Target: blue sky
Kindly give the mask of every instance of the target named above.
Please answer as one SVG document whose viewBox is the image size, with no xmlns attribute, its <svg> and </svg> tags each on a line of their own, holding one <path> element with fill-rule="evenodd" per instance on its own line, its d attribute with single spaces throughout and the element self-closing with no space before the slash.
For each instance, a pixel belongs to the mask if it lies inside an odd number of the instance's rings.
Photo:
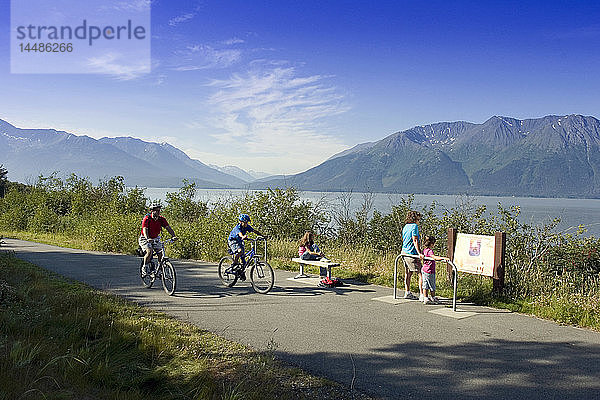
<svg viewBox="0 0 600 400">
<path fill-rule="evenodd" d="M 0 0 L 2 31 L 0 35 L 0 118 L 21 127 L 52 128 L 92 136 L 131 136 L 153 141 L 167 141 L 207 164 L 230 165 L 272 173 L 297 173 L 321 162 L 333 154 L 359 143 L 376 140 L 416 125 L 461 120 L 479 123 L 494 115 L 528 118 L 575 113 L 599 117 L 600 95 L 600 2 L 592 1 L 223 1 L 152 1 L 152 72 L 138 71 L 122 65 L 107 65 L 106 74 L 10 74 L 10 2 Z"/>
</svg>

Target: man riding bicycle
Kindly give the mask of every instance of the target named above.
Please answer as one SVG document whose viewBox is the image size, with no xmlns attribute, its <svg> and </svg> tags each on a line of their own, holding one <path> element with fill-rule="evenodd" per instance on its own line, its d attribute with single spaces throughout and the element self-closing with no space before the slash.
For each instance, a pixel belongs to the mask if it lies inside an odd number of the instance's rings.
<svg viewBox="0 0 600 400">
<path fill-rule="evenodd" d="M 159 202 L 153 202 L 149 208 L 149 213 L 143 218 L 141 234 L 138 241 L 141 248 L 146 252 L 144 256 L 144 272 L 149 274 L 151 267 L 150 261 L 154 250 L 157 255 L 160 264 L 163 254 L 163 249 L 160 237 L 161 231 L 163 227 L 172 235 L 174 241 L 177 239 L 173 230 L 168 223 L 166 219 L 160 213 L 162 206 Z"/>
<path fill-rule="evenodd" d="M 244 256 L 245 252 L 243 240 L 246 239 L 249 232 L 253 232 L 259 236 L 264 236 L 264 235 L 249 225 L 250 219 L 249 215 L 245 214 L 242 214 L 238 216 L 239 222 L 232 230 L 228 237 L 228 246 L 234 257 L 233 260 L 233 265 L 239 264 L 240 257 L 242 257 L 242 263 L 245 263 Z M 240 277 L 241 280 L 245 280 L 243 273 Z"/>
</svg>

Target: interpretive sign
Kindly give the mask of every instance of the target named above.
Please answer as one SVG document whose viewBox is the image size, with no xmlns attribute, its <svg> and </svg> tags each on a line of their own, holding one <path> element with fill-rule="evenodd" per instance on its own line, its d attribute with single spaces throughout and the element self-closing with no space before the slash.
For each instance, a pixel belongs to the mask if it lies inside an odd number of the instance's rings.
<svg viewBox="0 0 600 400">
<path fill-rule="evenodd" d="M 454 262 L 459 272 L 464 272 L 492 277 L 495 276 L 494 272 L 496 243 L 495 236 L 489 236 L 458 233 L 456 239 L 456 245 L 454 251 Z"/>
</svg>

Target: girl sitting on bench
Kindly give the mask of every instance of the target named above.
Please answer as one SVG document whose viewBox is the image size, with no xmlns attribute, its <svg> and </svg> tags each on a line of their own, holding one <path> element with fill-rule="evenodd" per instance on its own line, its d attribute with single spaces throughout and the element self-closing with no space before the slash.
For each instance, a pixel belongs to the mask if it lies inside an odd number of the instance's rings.
<svg viewBox="0 0 600 400">
<path fill-rule="evenodd" d="M 319 248 L 314 242 L 314 234 L 310 231 L 306 231 L 302 238 L 300 239 L 299 244 L 299 248 L 298 252 L 299 256 L 302 260 L 309 261 L 320 261 L 329 262 L 329 260 L 325 257 L 323 253 Z"/>
</svg>

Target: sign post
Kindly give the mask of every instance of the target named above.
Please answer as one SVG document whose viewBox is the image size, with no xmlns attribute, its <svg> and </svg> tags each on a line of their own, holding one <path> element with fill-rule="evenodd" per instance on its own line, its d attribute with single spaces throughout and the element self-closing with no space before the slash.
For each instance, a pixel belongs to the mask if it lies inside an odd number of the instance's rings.
<svg viewBox="0 0 600 400">
<path fill-rule="evenodd" d="M 497 232 L 495 235 L 495 245 L 496 249 L 494 263 L 493 289 L 494 293 L 500 293 L 504 290 L 505 267 L 506 232 Z"/>
</svg>

